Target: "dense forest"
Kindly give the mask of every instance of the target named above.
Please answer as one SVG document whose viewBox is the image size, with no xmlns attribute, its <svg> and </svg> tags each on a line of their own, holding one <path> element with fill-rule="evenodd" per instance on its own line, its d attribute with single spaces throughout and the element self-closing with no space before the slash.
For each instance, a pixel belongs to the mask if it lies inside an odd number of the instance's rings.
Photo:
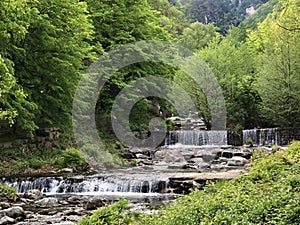
<svg viewBox="0 0 300 225">
<path fill-rule="evenodd" d="M 298 17 L 299 6 L 297 1 L 216 1 L 182 1 L 146 0 L 121 2 L 92 0 L 84 1 L 69 0 L 62 2 L 56 0 L 44 1 L 18 0 L 18 1 L 1 1 L 1 44 L 0 48 L 1 66 L 1 127 L 7 129 L 12 133 L 23 130 L 32 136 L 38 127 L 52 126 L 60 128 L 67 136 L 71 136 L 71 114 L 72 100 L 76 86 L 86 68 L 100 56 L 121 45 L 141 40 L 163 40 L 177 43 L 189 49 L 206 61 L 211 69 L 217 77 L 225 96 L 227 112 L 227 127 L 236 130 L 246 128 L 273 126 L 290 127 L 299 125 L 299 48 L 299 36 Z M 210 120 L 210 111 L 203 94 L 181 71 L 164 65 L 142 63 L 124 69 L 113 76 L 100 93 L 96 109 L 98 115 L 97 119 L 100 131 L 110 131 L 110 109 L 115 96 L 131 81 L 139 77 L 154 75 L 171 79 L 182 85 L 195 101 L 201 116 L 209 128 Z M 149 120 L 160 113 L 153 105 L 158 105 L 170 114 L 177 114 L 160 99 L 149 99 L 138 103 L 132 111 L 131 129 L 136 130 L 145 130 Z M 250 13 L 246 10 L 251 7 L 255 10 Z"/>
<path fill-rule="evenodd" d="M 147 40 L 162 41 L 175 44 L 191 51 L 205 63 L 215 76 L 222 90 L 227 113 L 226 128 L 237 133 L 244 129 L 262 127 L 300 127 L 300 0 L 117 0 L 0 0 L 0 159 L 2 163 L 0 174 L 4 176 L 31 172 L 35 170 L 42 172 L 69 167 L 80 172 L 89 169 L 74 139 L 72 120 L 73 99 L 80 81 L 86 74 L 87 69 L 101 57 L 126 44 Z M 92 217 L 84 219 L 80 224 L 283 224 L 299 224 L 299 142 L 294 142 L 287 151 L 279 151 L 269 156 L 259 153 L 254 156 L 254 166 L 247 177 L 241 177 L 234 181 L 209 184 L 203 191 L 196 191 L 156 214 L 139 216 L 131 214 L 127 209 L 127 202 L 122 200 L 95 213 Z M 212 110 L 205 93 L 193 79 L 177 67 L 162 63 L 146 61 L 127 66 L 112 75 L 98 94 L 94 116 L 97 126 L 97 131 L 114 158 L 110 159 L 128 165 L 127 161 L 118 155 L 125 146 L 115 136 L 112 121 L 112 108 L 117 96 L 136 79 L 149 77 L 164 78 L 179 86 L 189 95 L 196 107 L 197 113 L 209 131 L 212 125 Z M 174 125 L 167 117 L 179 115 L 175 108 L 169 102 L 165 99 L 153 96 L 139 100 L 130 111 L 129 121 L 130 129 L 136 133 L 148 133 L 151 120 L 159 116 L 169 129 L 174 129 Z M 60 142 L 49 146 L 30 147 L 40 128 L 56 128 L 60 134 Z M 88 116 L 87 102 L 82 102 L 80 109 Z M 20 148 L 19 139 L 28 141 L 28 148 Z M 93 146 L 86 146 L 90 152 L 95 153 Z M 128 105 L 131 99 L 124 99 L 124 105 Z M 8 142 L 12 143 L 7 149 L 4 145 Z M 182 107 L 187 107 L 186 102 L 182 101 Z M 3 192 L 0 185 L 0 197 Z"/>
</svg>

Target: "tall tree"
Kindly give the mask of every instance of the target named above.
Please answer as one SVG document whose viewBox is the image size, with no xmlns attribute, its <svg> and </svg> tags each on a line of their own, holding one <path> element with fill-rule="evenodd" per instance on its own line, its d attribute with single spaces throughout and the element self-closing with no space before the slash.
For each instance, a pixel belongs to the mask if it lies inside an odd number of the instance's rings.
<svg viewBox="0 0 300 225">
<path fill-rule="evenodd" d="M 171 36 L 161 25 L 158 11 L 152 9 L 146 0 L 106 0 L 102 1 L 94 0 L 88 0 L 88 5 L 95 28 L 95 34 L 94 45 L 99 45 L 103 46 L 104 51 L 108 52 L 112 49 L 128 43 L 144 40 L 169 40 Z M 149 76 L 161 76 L 168 77 L 173 71 L 170 67 L 158 63 L 144 62 L 128 66 L 115 74 L 106 82 L 105 87 L 101 90 L 96 110 L 99 114 L 98 120 L 102 130 L 111 130 L 110 122 L 111 112 L 110 112 L 114 99 L 121 90 L 132 81 L 138 78 Z M 133 109 L 132 113 L 138 113 L 130 118 L 144 118 L 147 124 L 149 116 L 145 115 L 148 112 L 152 113 L 151 104 L 149 100 L 143 100 L 135 106 L 139 109 Z M 132 128 L 136 130 L 145 129 L 145 124 L 139 121 L 143 119 L 136 121 L 132 120 Z"/>
<path fill-rule="evenodd" d="M 178 38 L 178 43 L 183 46 L 191 50 L 192 51 L 198 51 L 205 47 L 217 36 L 217 31 L 216 33 L 217 28 L 211 24 L 203 24 L 199 22 L 194 22 L 184 29 L 182 34 Z"/>
<path fill-rule="evenodd" d="M 33 113 L 37 106 L 32 102 L 28 100 L 27 95 L 19 84 L 15 76 L 15 69 L 17 60 L 24 58 L 25 51 L 22 44 L 28 31 L 30 15 L 30 9 L 27 7 L 26 0 L 13 1 L 5 0 L 0 2 L 0 41 L 1 39 L 0 48 L 0 120 L 5 122 L 0 124 L 2 126 L 13 125 L 15 126 L 17 122 L 20 126 L 20 127 L 26 130 L 31 134 L 37 128 L 33 120 L 34 116 Z"/>
<path fill-rule="evenodd" d="M 152 9 L 156 10 L 159 12 L 160 24 L 162 26 L 170 33 L 174 36 L 177 36 L 178 34 L 182 34 L 184 27 L 188 25 L 188 22 L 183 12 L 173 5 L 167 0 L 148 0 L 148 2 Z"/>
<path fill-rule="evenodd" d="M 78 81 L 84 68 L 84 60 L 88 58 L 91 48 L 88 42 L 92 36 L 92 25 L 88 18 L 87 6 L 84 2 L 77 0 L 67 0 L 63 1 L 57 0 L 42 0 L 36 1 L 32 0 L 28 0 L 28 7 L 30 7 L 32 13 L 27 33 L 22 45 L 25 53 L 24 57 L 15 59 L 15 73 L 19 83 L 20 83 L 29 95 L 29 99 L 38 105 L 38 111 L 36 114 L 36 121 L 41 125 L 54 126 L 59 127 L 66 131 L 71 129 L 71 115 L 73 95 Z"/>
<path fill-rule="evenodd" d="M 252 34 L 251 40 L 257 51 L 261 64 L 258 64 L 259 74 L 256 87 L 262 99 L 262 114 L 269 123 L 274 126 L 300 126 L 300 121 L 299 117 L 300 113 L 299 107 L 300 103 L 300 53 L 300 31 L 298 28 L 299 15 L 300 9 L 299 4 L 299 0 L 292 0 L 290 1 L 280 1 L 274 11 L 259 27 L 258 31 Z"/>
<path fill-rule="evenodd" d="M 247 44 L 245 42 L 245 36 L 244 31 L 238 28 L 235 28 L 231 30 L 226 38 L 219 37 L 206 48 L 199 52 L 199 56 L 207 62 L 217 78 L 223 90 L 226 102 L 227 116 L 227 127 L 234 129 L 241 129 L 245 127 L 252 127 L 256 125 L 258 121 L 258 110 L 256 106 L 259 101 L 259 96 L 253 87 L 255 76 L 255 68 L 252 63 L 253 59 L 253 55 L 249 52 Z"/>
</svg>

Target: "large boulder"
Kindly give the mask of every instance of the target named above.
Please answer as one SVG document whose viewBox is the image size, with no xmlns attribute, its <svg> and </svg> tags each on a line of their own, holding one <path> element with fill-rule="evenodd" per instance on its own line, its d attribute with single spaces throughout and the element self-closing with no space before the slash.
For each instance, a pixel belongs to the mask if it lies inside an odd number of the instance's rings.
<svg viewBox="0 0 300 225">
<path fill-rule="evenodd" d="M 58 199 L 51 197 L 47 198 L 44 198 L 40 200 L 37 201 L 36 204 L 38 207 L 45 208 L 51 208 L 59 205 L 58 203 Z"/>
<path fill-rule="evenodd" d="M 242 157 L 238 156 L 235 156 L 233 157 L 232 158 L 228 160 L 228 164 L 226 165 L 231 166 L 243 166 L 247 164 L 248 163 L 250 162 L 246 159 Z"/>
<path fill-rule="evenodd" d="M 167 163 L 181 163 L 186 162 L 185 158 L 183 156 L 180 152 L 179 150 L 171 149 L 162 149 L 164 150 L 157 151 L 154 156 L 155 160 L 161 160 Z"/>
<path fill-rule="evenodd" d="M 12 218 L 16 218 L 20 217 L 25 218 L 25 213 L 23 208 L 19 206 L 15 206 L 17 207 L 13 207 L 6 209 L 5 209 L 1 211 L 0 212 L 1 213 L 7 216 Z"/>
<path fill-rule="evenodd" d="M 31 189 L 33 190 L 28 190 L 25 192 L 23 197 L 29 199 L 38 200 L 43 198 L 43 195 L 41 191 L 37 189 Z"/>
<path fill-rule="evenodd" d="M 7 216 L 4 216 L 0 218 L 0 225 L 4 225 L 11 224 L 15 223 L 15 219 L 12 218 Z"/>
<path fill-rule="evenodd" d="M 95 198 L 91 198 L 84 206 L 85 209 L 88 210 L 94 210 L 100 207 L 105 206 L 105 205 L 104 201 L 100 198 L 98 197 L 93 197 Z"/>
<path fill-rule="evenodd" d="M 6 202 L 0 202 L 0 209 L 6 209 L 10 207 L 10 204 Z"/>
<path fill-rule="evenodd" d="M 217 154 L 215 153 L 208 153 L 210 152 L 207 153 L 202 155 L 202 157 L 203 161 L 209 163 L 213 161 L 213 160 L 217 158 Z"/>
</svg>

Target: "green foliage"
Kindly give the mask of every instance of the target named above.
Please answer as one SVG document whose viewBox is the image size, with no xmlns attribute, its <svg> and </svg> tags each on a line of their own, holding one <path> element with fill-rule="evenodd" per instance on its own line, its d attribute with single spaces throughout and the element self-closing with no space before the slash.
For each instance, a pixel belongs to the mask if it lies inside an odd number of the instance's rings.
<svg viewBox="0 0 300 225">
<path fill-rule="evenodd" d="M 0 183 L 0 198 L 6 198 L 10 200 L 14 200 L 15 201 L 17 197 L 17 193 L 16 189 Z"/>
<path fill-rule="evenodd" d="M 245 127 L 249 128 L 257 125 L 259 120 L 258 103 L 261 101 L 257 92 L 253 87 L 255 79 L 255 67 L 253 63 L 254 58 L 254 54 L 249 51 L 249 46 L 245 42 L 247 35 L 245 30 L 237 28 L 233 28 L 229 33 L 226 38 L 218 37 L 205 48 L 199 51 L 198 54 L 202 59 L 206 61 L 217 79 L 222 89 L 226 103 L 227 117 L 227 127 L 233 129 L 236 127 Z"/>
<path fill-rule="evenodd" d="M 59 160 L 59 164 L 56 166 L 60 168 L 66 167 L 69 167 L 74 168 L 82 166 L 85 162 L 84 156 L 83 155 L 81 151 L 75 148 L 71 148 L 64 150 L 62 154 L 61 159 Z"/>
<path fill-rule="evenodd" d="M 43 166 L 43 162 L 40 160 L 35 158 L 31 158 L 33 159 L 30 159 L 28 163 L 29 163 L 29 167 L 33 169 L 41 169 Z"/>
<path fill-rule="evenodd" d="M 187 17 L 191 19 L 192 22 L 197 21 L 207 24 L 208 23 L 215 23 L 219 28 L 224 35 L 231 25 L 237 26 L 248 16 L 246 10 L 248 8 L 252 6 L 256 9 L 262 4 L 269 0 L 247 0 L 239 1 L 217 0 L 189 0 L 187 1 L 182 1 Z"/>
<path fill-rule="evenodd" d="M 28 134 L 32 136 L 34 130 L 37 128 L 33 120 L 34 116 L 34 112 L 37 108 L 36 104 L 30 101 L 27 94 L 22 86 L 17 82 L 15 66 L 18 61 L 16 61 L 24 56 L 24 50 L 22 44 L 26 36 L 29 24 L 30 12 L 26 5 L 26 0 L 21 0 L 13 2 L 6 0 L 0 2 L 0 37 L 1 41 L 0 48 L 0 119 L 1 123 L 0 127 L 15 126 L 13 127 L 19 126 L 28 132 Z"/>
<path fill-rule="evenodd" d="M 299 162 L 300 160 L 300 142 L 298 141 L 293 141 L 290 145 L 288 149 L 287 150 L 288 153 L 292 158 L 294 160 L 297 162 Z"/>
<path fill-rule="evenodd" d="M 38 1 L 32 1 L 26 6 L 30 8 L 31 18 L 27 34 L 23 42 L 25 56 L 15 61 L 16 77 L 26 90 L 30 100 L 38 105 L 38 110 L 35 115 L 38 123 L 59 127 L 65 132 L 70 132 L 71 124 L 71 115 L 73 95 L 78 81 L 81 75 L 80 70 L 85 68 L 83 61 L 85 59 L 89 59 L 91 48 L 88 42 L 92 37 L 92 25 L 87 17 L 87 7 L 85 3 L 74 0 L 59 1 L 57 0 L 40 0 Z"/>
<path fill-rule="evenodd" d="M 194 22 L 184 29 L 182 34 L 178 38 L 178 44 L 179 44 L 191 50 L 192 51 L 198 51 L 204 48 L 217 36 L 217 31 L 216 33 L 217 28 L 211 24 L 206 25 L 199 22 Z"/>
<path fill-rule="evenodd" d="M 81 220 L 78 224 L 79 225 L 101 225 L 99 224 L 108 225 L 117 225 L 130 224 L 134 221 L 134 217 L 130 211 L 128 205 L 129 201 L 122 199 L 121 199 L 115 203 L 114 204 L 107 207 L 103 207 L 98 210 L 90 217 L 85 218 Z"/>
<path fill-rule="evenodd" d="M 253 141 L 251 137 L 248 137 L 246 141 L 247 144 L 252 145 L 253 145 Z"/>
<path fill-rule="evenodd" d="M 148 4 L 150 5 L 152 9 L 156 10 L 160 13 L 159 20 L 160 18 L 159 24 L 171 34 L 176 37 L 179 34 L 181 34 L 185 26 L 189 25 L 188 24 L 187 20 L 183 12 L 178 9 L 167 0 L 147 0 Z"/>
<path fill-rule="evenodd" d="M 256 51 L 257 59 L 258 76 L 256 81 L 255 86 L 262 100 L 260 105 L 261 113 L 265 120 L 274 125 L 282 127 L 295 127 L 300 125 L 299 114 L 299 106 L 300 102 L 299 97 L 300 80 L 299 76 L 300 66 L 300 49 L 299 40 L 300 34 L 299 30 L 292 30 L 298 26 L 295 22 L 299 20 L 299 7 L 297 1 L 289 1 L 288 4 L 284 1 L 280 1 L 274 9 L 272 14 L 268 16 L 266 20 L 259 26 L 257 31 L 252 34 L 249 41 Z"/>
</svg>

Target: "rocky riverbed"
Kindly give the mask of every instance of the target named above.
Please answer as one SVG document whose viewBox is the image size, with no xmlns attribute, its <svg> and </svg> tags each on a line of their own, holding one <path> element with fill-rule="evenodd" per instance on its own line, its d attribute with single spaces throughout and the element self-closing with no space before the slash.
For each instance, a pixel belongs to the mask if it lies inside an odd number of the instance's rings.
<svg viewBox="0 0 300 225">
<path fill-rule="evenodd" d="M 232 179 L 243 174 L 247 174 L 251 161 L 251 157 L 253 152 L 252 148 L 226 146 L 222 147 L 208 149 L 187 147 L 183 148 L 172 148 L 142 149 L 132 148 L 123 153 L 123 157 L 136 161 L 137 167 L 129 168 L 115 172 L 110 171 L 111 175 L 108 176 L 103 173 L 91 176 L 76 176 L 70 174 L 57 178 L 51 178 L 54 182 L 52 183 L 48 181 L 42 187 L 39 183 L 35 186 L 30 183 L 42 178 L 14 178 L 15 180 L 10 183 L 8 178 L 2 180 L 2 182 L 20 187 L 21 183 L 28 187 L 24 192 L 20 193 L 16 202 L 8 201 L 4 199 L 0 202 L 0 224 L 38 225 L 49 224 L 65 225 L 74 224 L 83 217 L 89 215 L 97 208 L 111 204 L 120 197 L 125 197 L 132 201 L 131 209 L 138 212 L 147 213 L 152 211 L 162 204 L 172 201 L 174 195 L 186 194 L 195 189 L 201 189 L 207 181 L 214 181 L 224 179 Z M 130 189 L 120 189 L 119 186 L 112 186 L 117 189 L 110 190 L 110 195 L 99 188 L 106 179 L 116 185 L 123 185 Z M 135 185 L 133 189 L 130 185 Z M 135 186 L 140 185 L 139 189 Z"/>
</svg>

